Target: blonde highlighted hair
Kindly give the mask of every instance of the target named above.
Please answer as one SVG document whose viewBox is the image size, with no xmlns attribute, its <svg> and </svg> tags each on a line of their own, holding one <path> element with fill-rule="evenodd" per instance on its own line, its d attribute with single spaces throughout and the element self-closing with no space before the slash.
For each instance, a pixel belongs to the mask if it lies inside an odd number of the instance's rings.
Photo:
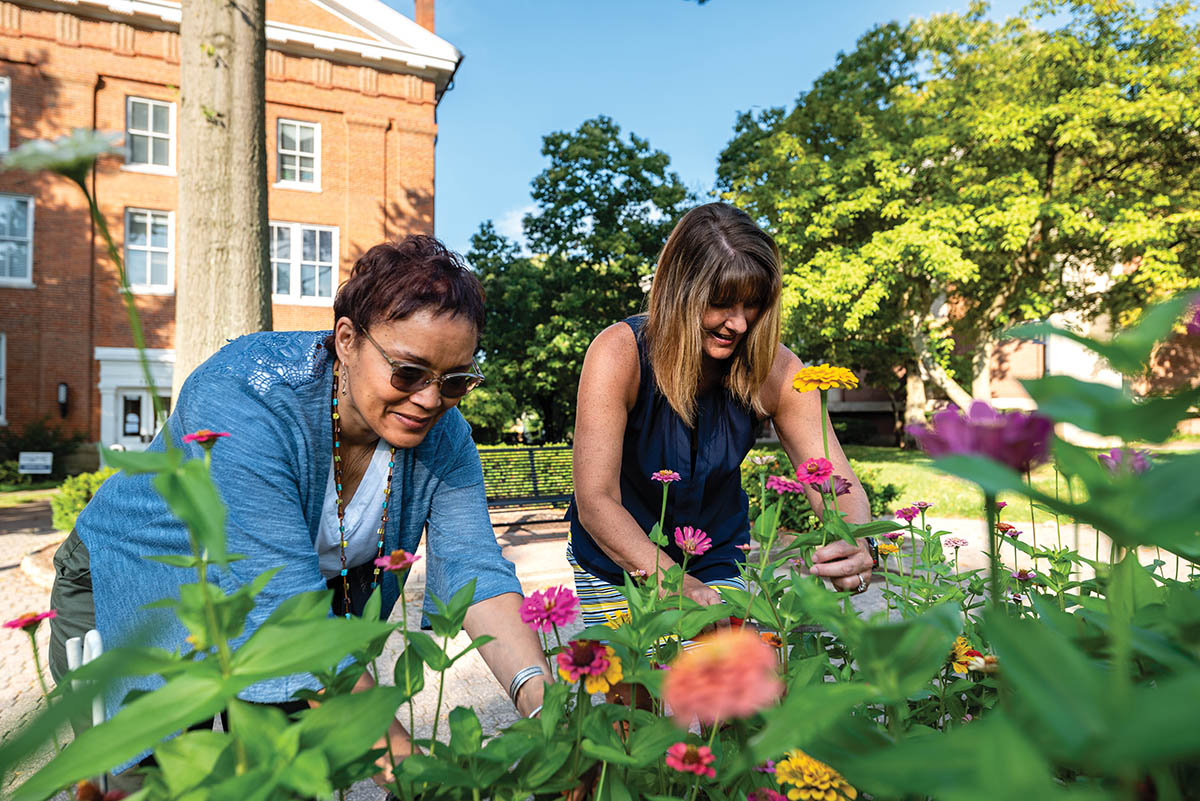
<svg viewBox="0 0 1200 801">
<path fill-rule="evenodd" d="M 645 330 L 650 364 L 659 390 L 674 410 L 690 426 L 694 425 L 703 354 L 702 316 L 709 306 L 728 306 L 740 302 L 758 305 L 760 312 L 731 357 L 724 384 L 734 397 L 761 416 L 765 414 L 759 393 L 768 376 L 779 344 L 781 273 L 778 248 L 771 237 L 760 229 L 744 211 L 723 203 L 710 203 L 690 210 L 676 225 L 662 250 L 649 295 Z"/>
</svg>

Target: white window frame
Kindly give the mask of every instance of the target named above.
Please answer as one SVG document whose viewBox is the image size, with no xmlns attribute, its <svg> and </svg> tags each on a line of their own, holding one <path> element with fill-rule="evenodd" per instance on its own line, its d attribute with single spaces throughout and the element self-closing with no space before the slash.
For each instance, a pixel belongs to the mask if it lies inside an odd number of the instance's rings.
<svg viewBox="0 0 1200 801">
<path fill-rule="evenodd" d="M 174 102 L 136 96 L 126 96 L 125 141 L 125 157 L 122 169 L 130 171 L 166 175 L 176 175 L 176 137 L 177 131 L 176 106 Z M 154 105 L 168 108 L 168 165 L 132 163 L 132 149 L 131 134 L 145 135 L 154 138 L 162 138 L 162 134 L 147 130 L 132 131 L 131 127 L 132 121 L 132 105 L 136 102 L 149 104 L 151 111 L 151 120 Z M 152 146 L 149 151 L 152 155 Z"/>
<path fill-rule="evenodd" d="M 11 124 L 11 79 L 7 76 L 0 76 L 0 124 L 0 153 L 7 153 L 10 148 Z"/>
<path fill-rule="evenodd" d="M 130 290 L 135 294 L 160 295 L 174 295 L 174 271 L 175 237 L 174 212 L 170 211 L 132 207 L 126 207 L 124 215 L 123 242 L 123 251 L 122 255 L 128 275 L 129 232 L 130 216 L 135 213 L 151 215 L 147 222 L 147 246 L 137 248 L 143 250 L 148 254 L 154 252 L 162 252 L 160 248 L 155 248 L 149 244 L 150 228 L 153 224 L 152 215 L 161 215 L 166 217 L 167 227 L 167 281 L 165 285 L 130 283 Z M 147 279 L 150 275 L 150 261 L 147 257 Z"/>
<path fill-rule="evenodd" d="M 339 286 L 340 266 L 340 256 L 339 229 L 335 226 L 271 220 L 269 227 L 270 245 L 270 264 L 273 302 L 283 304 L 331 307 Z M 301 287 L 302 238 L 304 230 L 312 230 L 318 232 L 328 232 L 332 234 L 331 250 L 332 251 L 330 297 L 300 296 Z M 290 229 L 289 287 L 286 292 L 277 291 L 274 249 L 276 227 L 281 227 Z"/>
<path fill-rule="evenodd" d="M 35 287 L 33 279 L 34 243 L 34 228 L 35 202 L 33 196 L 16 193 L 0 193 L 0 197 L 10 197 L 26 201 L 28 206 L 26 239 L 28 243 L 28 276 L 21 277 L 0 276 L 0 287 L 11 288 L 31 288 Z"/>
<path fill-rule="evenodd" d="M 322 144 L 320 123 L 285 118 L 279 117 L 277 121 L 276 130 L 276 148 L 275 152 L 276 180 L 274 186 L 278 188 L 317 192 L 321 192 L 321 156 Z M 298 158 L 303 154 L 300 150 L 290 151 L 284 151 L 282 147 L 281 127 L 285 124 L 308 127 L 313 129 L 314 135 L 314 153 L 313 182 L 302 181 L 298 178 L 294 180 L 285 180 L 281 177 L 282 173 L 281 155 L 293 155 Z M 299 174 L 299 168 L 297 163 L 297 177 Z"/>
<path fill-rule="evenodd" d="M 6 332 L 0 332 L 0 426 L 4 426 L 8 425 L 7 416 L 7 404 L 6 400 L 7 386 L 7 365 L 6 342 Z"/>
</svg>

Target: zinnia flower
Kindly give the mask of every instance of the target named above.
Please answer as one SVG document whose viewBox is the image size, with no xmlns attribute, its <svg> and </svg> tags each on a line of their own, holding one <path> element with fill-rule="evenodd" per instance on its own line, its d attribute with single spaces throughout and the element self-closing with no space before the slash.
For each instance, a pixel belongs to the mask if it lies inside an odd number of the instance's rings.
<svg viewBox="0 0 1200 801">
<path fill-rule="evenodd" d="M 557 655 L 560 676 L 566 681 L 576 684 L 582 677 L 585 689 L 588 693 L 606 692 L 613 686 L 619 683 L 623 677 L 620 659 L 611 647 L 595 641 L 585 640 L 574 640 L 569 642 L 567 647 Z"/>
<path fill-rule="evenodd" d="M 57 611 L 52 609 L 47 611 L 38 613 L 32 612 L 28 612 L 4 623 L 2 627 L 12 629 L 20 629 L 25 631 L 31 633 L 36 629 L 42 620 L 52 619 L 57 617 Z"/>
<path fill-rule="evenodd" d="M 833 467 L 830 461 L 822 457 L 807 459 L 796 471 L 797 480 L 804 484 L 810 485 L 823 483 L 831 478 Z"/>
<path fill-rule="evenodd" d="M 998 659 L 995 655 L 987 655 L 973 656 L 968 659 L 968 666 L 969 670 L 986 674 L 993 674 L 997 672 L 999 668 Z"/>
<path fill-rule="evenodd" d="M 917 501 L 914 505 L 919 511 L 924 511 L 932 507 L 932 503 L 921 501 Z"/>
<path fill-rule="evenodd" d="M 895 515 L 898 518 L 910 523 L 919 515 L 919 511 L 915 506 L 911 506 L 896 510 Z"/>
<path fill-rule="evenodd" d="M 748 544 L 739 544 L 735 545 L 735 549 L 736 548 L 744 553 L 749 553 L 752 547 Z"/>
<path fill-rule="evenodd" d="M 951 649 L 949 661 L 955 673 L 966 674 L 973 659 L 980 658 L 984 656 L 970 645 L 964 636 L 958 636 Z"/>
<path fill-rule="evenodd" d="M 762 641 L 768 645 L 775 648 L 779 648 L 783 647 L 784 643 L 782 639 L 776 632 L 770 631 L 760 631 L 759 636 Z"/>
<path fill-rule="evenodd" d="M 682 742 L 677 742 L 666 751 L 665 764 L 677 771 L 694 773 L 699 776 L 715 777 L 715 770 L 709 766 L 715 761 L 715 757 L 707 746 L 698 746 Z"/>
<path fill-rule="evenodd" d="M 1000 501 L 995 504 L 995 508 L 998 512 L 1004 508 L 1009 504 L 1003 501 Z"/>
<path fill-rule="evenodd" d="M 775 777 L 779 785 L 791 785 L 786 796 L 793 801 L 803 800 L 822 801 L 852 801 L 857 798 L 857 791 L 836 770 L 798 750 L 788 751 L 787 758 L 777 763 Z"/>
<path fill-rule="evenodd" d="M 817 389 L 826 390 L 833 388 L 854 389 L 860 384 L 858 378 L 847 368 L 832 366 L 826 364 L 804 367 L 796 373 L 793 379 L 793 388 L 799 392 L 805 392 Z"/>
<path fill-rule="evenodd" d="M 751 463 L 757 466 L 765 466 L 773 463 L 777 461 L 775 454 L 765 454 L 763 455 L 755 455 L 750 457 Z"/>
<path fill-rule="evenodd" d="M 408 570 L 413 564 L 421 558 L 419 555 L 413 554 L 401 549 L 392 551 L 390 555 L 376 559 L 375 565 L 394 573 L 401 574 Z"/>
<path fill-rule="evenodd" d="M 767 478 L 766 483 L 766 488 L 781 494 L 799 494 L 804 492 L 804 484 L 798 481 L 795 481 L 782 476 L 776 476 L 772 475 Z"/>
<path fill-rule="evenodd" d="M 877 546 L 878 553 L 882 556 L 898 553 L 900 549 L 898 545 L 890 542 L 880 543 Z"/>
<path fill-rule="evenodd" d="M 776 763 L 772 760 L 768 760 L 762 765 L 756 766 L 754 769 L 755 772 L 771 774 L 775 774 L 775 767 Z"/>
<path fill-rule="evenodd" d="M 934 415 L 931 425 L 919 424 L 910 426 L 906 429 L 932 457 L 954 454 L 980 455 L 1006 465 L 1020 472 L 1027 472 L 1034 466 L 1048 459 L 1053 422 L 1042 415 L 1017 411 L 999 412 L 982 401 L 975 401 L 965 415 L 952 406 Z"/>
<path fill-rule="evenodd" d="M 579 601 L 570 589 L 561 586 L 533 592 L 522 604 L 520 610 L 520 619 L 535 631 L 550 632 L 554 626 L 563 626 L 572 622 L 577 618 L 579 611 Z"/>
<path fill-rule="evenodd" d="M 211 449 L 218 439 L 231 436 L 228 432 L 215 432 L 208 429 L 200 429 L 195 432 L 184 435 L 183 440 L 184 443 L 196 443 L 201 445 L 206 451 Z"/>
<path fill-rule="evenodd" d="M 1026 582 L 1032 580 L 1036 575 L 1035 571 L 1026 569 L 1020 569 L 1011 572 L 1011 576 L 1019 582 Z"/>
<path fill-rule="evenodd" d="M 750 792 L 747 796 L 747 801 L 786 801 L 786 796 L 768 788 L 759 788 Z"/>
<path fill-rule="evenodd" d="M 778 664 L 775 652 L 754 634 L 742 629 L 724 629 L 698 639 L 699 646 L 683 652 L 671 665 L 663 683 L 662 697 L 678 721 L 686 725 L 696 716 L 702 724 L 710 725 L 719 720 L 747 717 L 776 701 L 784 688 L 777 672 Z"/>
<path fill-rule="evenodd" d="M 675 543 L 685 554 L 696 556 L 702 555 L 710 549 L 712 545 L 711 540 L 704 531 L 690 526 L 676 527 L 675 536 Z"/>
<path fill-rule="evenodd" d="M 1150 466 L 1150 452 L 1140 449 L 1114 448 L 1108 453 L 1098 455 L 1099 461 L 1106 466 L 1112 475 L 1137 475 L 1145 472 Z"/>
<path fill-rule="evenodd" d="M 1023 532 L 1017 529 L 1013 524 L 1001 521 L 1003 522 L 998 522 L 996 527 L 999 534 L 1013 538 L 1018 538 Z"/>
<path fill-rule="evenodd" d="M 666 484 L 676 482 L 681 480 L 681 477 L 679 473 L 671 470 L 664 469 L 655 472 L 651 476 L 651 480 Z"/>
<path fill-rule="evenodd" d="M 833 475 L 830 479 L 818 485 L 819 491 L 826 495 L 842 496 L 850 493 L 852 488 L 852 483 L 848 480 L 838 475 Z"/>
<path fill-rule="evenodd" d="M 609 628 L 616 630 L 623 625 L 632 624 L 632 613 L 627 609 L 611 612 L 605 612 L 604 615 L 606 619 L 604 625 Z"/>
<path fill-rule="evenodd" d="M 75 797 L 76 801 L 119 801 L 128 797 L 128 793 L 118 789 L 113 789 L 106 792 L 101 792 L 100 788 L 90 781 L 86 780 L 82 780 L 75 786 Z"/>
<path fill-rule="evenodd" d="M 957 550 L 957 549 L 968 546 L 970 544 L 967 540 L 955 537 L 948 537 L 943 542 L 944 544 Z"/>
<path fill-rule="evenodd" d="M 1200 299 L 1193 307 L 1191 319 L 1185 323 L 1185 328 L 1188 335 L 1195 336 L 1200 336 Z"/>
<path fill-rule="evenodd" d="M 904 538 L 904 533 L 900 531 L 890 531 L 883 534 L 884 538 L 894 542 L 902 542 Z"/>
</svg>

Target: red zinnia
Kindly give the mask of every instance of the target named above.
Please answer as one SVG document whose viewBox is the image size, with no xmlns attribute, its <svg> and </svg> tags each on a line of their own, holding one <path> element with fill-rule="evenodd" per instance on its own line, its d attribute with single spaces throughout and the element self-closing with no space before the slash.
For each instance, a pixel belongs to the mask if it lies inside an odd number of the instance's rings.
<svg viewBox="0 0 1200 801">
<path fill-rule="evenodd" d="M 797 480 L 804 484 L 820 484 L 830 479 L 833 473 L 833 464 L 828 460 L 821 457 L 807 459 L 796 471 Z"/>
<path fill-rule="evenodd" d="M 573 622 L 579 614 L 579 601 L 572 591 L 565 587 L 555 587 L 533 592 L 522 604 L 520 611 L 520 618 L 535 631 L 550 632 L 554 626 L 562 626 Z"/>
<path fill-rule="evenodd" d="M 679 741 L 667 750 L 665 761 L 667 766 L 681 772 L 690 772 L 700 776 L 715 777 L 715 770 L 709 766 L 715 761 L 715 757 L 707 746 L 697 746 Z"/>
<path fill-rule="evenodd" d="M 421 556 L 410 553 L 401 549 L 392 551 L 390 555 L 376 559 L 375 564 L 379 567 L 395 573 L 402 573 L 409 569 Z"/>
<path fill-rule="evenodd" d="M 57 618 L 57 612 L 52 609 L 41 613 L 28 612 L 14 619 L 8 621 L 3 624 L 3 628 L 16 629 L 20 629 L 28 632 L 32 632 L 42 620 Z"/>
<path fill-rule="evenodd" d="M 228 432 L 217 432 L 207 429 L 199 429 L 196 432 L 184 435 L 183 442 L 188 443 L 197 443 L 209 449 L 218 439 L 231 436 Z"/>
</svg>

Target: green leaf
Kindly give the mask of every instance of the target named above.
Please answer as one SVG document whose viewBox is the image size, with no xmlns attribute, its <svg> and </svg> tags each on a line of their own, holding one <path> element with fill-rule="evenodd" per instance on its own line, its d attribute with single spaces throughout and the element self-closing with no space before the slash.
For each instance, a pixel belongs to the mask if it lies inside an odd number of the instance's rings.
<svg viewBox="0 0 1200 801">
<path fill-rule="evenodd" d="M 667 537 L 663 534 L 661 526 L 657 521 L 652 527 L 648 535 L 649 539 L 654 543 L 660 547 L 668 547 L 668 542 Z"/>
<path fill-rule="evenodd" d="M 174 797 L 183 796 L 187 791 L 204 783 L 214 775 L 232 775 L 236 769 L 236 758 L 233 740 L 228 734 L 200 730 L 188 732 L 159 744 L 156 748 L 154 754 L 164 780 Z"/>
<path fill-rule="evenodd" d="M 173 470 L 181 463 L 183 456 L 181 451 L 173 449 L 165 452 L 159 451 L 116 451 L 101 447 L 101 456 L 104 463 L 109 466 L 123 471 L 132 475 L 148 473 L 161 473 Z"/>
<path fill-rule="evenodd" d="M 631 794 L 621 777 L 618 771 L 607 771 L 602 780 L 602 784 L 598 786 L 596 801 L 633 801 Z"/>
<path fill-rule="evenodd" d="M 1116 437 L 1129 441 L 1162 442 L 1173 434 L 1179 422 L 1187 416 L 1189 408 L 1200 398 L 1200 388 L 1165 397 L 1151 397 L 1135 402 L 1127 390 L 1099 383 L 1087 382 L 1068 375 L 1049 375 L 1035 379 L 1024 379 L 1021 383 L 1037 403 L 1039 412 L 1059 422 L 1068 422 L 1082 429 L 1099 435 Z"/>
<path fill-rule="evenodd" d="M 331 798 L 335 791 L 329 780 L 330 768 L 321 750 L 311 749 L 297 754 L 287 767 L 278 774 L 279 781 L 283 785 L 290 788 L 303 798 Z"/>
<path fill-rule="evenodd" d="M 353 618 L 329 618 L 322 620 L 274 625 L 262 624 L 234 654 L 232 669 L 233 675 L 254 680 L 300 672 L 311 672 L 332 667 L 346 654 L 363 647 L 391 629 L 390 624 Z"/>
<path fill-rule="evenodd" d="M 474 711 L 468 708 L 459 706 L 454 708 L 449 714 L 449 725 L 451 734 L 450 747 L 453 752 L 460 756 L 469 756 L 479 751 L 482 744 L 482 727 Z"/>
<path fill-rule="evenodd" d="M 749 748 L 740 756 L 736 771 L 745 771 L 792 748 L 805 748 L 825 730 L 844 718 L 852 708 L 872 697 L 874 689 L 865 683 L 823 683 L 789 695 L 780 706 L 764 710 L 765 727 L 748 741 Z"/>
<path fill-rule="evenodd" d="M 385 733 L 395 717 L 395 712 L 404 701 L 403 693 L 398 688 L 378 685 L 370 689 L 332 697 L 322 701 L 319 705 L 300 713 L 300 749 L 321 749 L 332 771 L 339 770 L 368 752 Z"/>
<path fill-rule="evenodd" d="M 507 730 L 489 740 L 479 753 L 481 758 L 507 766 L 511 765 L 521 759 L 538 745 L 537 739 L 523 732 Z"/>
<path fill-rule="evenodd" d="M 312 591 L 289 596 L 278 604 L 263 625 L 280 625 L 306 621 L 324 620 L 330 617 L 332 589 L 322 591 Z"/>
<path fill-rule="evenodd" d="M 961 614 L 955 605 L 943 602 L 918 617 L 903 622 L 870 627 L 851 646 L 857 659 L 864 680 L 877 686 L 879 700 L 884 703 L 898 703 L 916 691 L 936 675 L 947 660 L 955 638 L 961 631 Z"/>
<path fill-rule="evenodd" d="M 440 614 L 428 616 L 432 629 L 437 636 L 444 637 L 454 637 L 460 631 L 467 612 L 473 602 L 476 580 L 472 578 L 454 594 L 448 603 L 444 603 L 436 597 L 431 596 Z"/>
<path fill-rule="evenodd" d="M 409 631 L 406 635 L 409 647 L 416 651 L 424 662 L 437 672 L 442 672 L 448 669 L 452 664 L 451 660 L 439 645 L 427 633 L 416 631 Z"/>
<path fill-rule="evenodd" d="M 196 547 L 211 562 L 220 566 L 227 565 L 225 521 L 226 510 L 214 483 L 203 460 L 195 459 L 182 462 L 173 469 L 161 472 L 153 479 L 154 487 L 165 500 L 172 513 L 187 525 Z"/>
<path fill-rule="evenodd" d="M 270 765 L 281 757 L 290 758 L 293 754 L 278 754 L 278 747 L 283 731 L 290 725 L 287 717 L 281 710 L 268 704 L 253 704 L 236 699 L 232 699 L 227 707 L 230 733 L 240 742 L 251 760 L 251 764 L 262 765 Z"/>
<path fill-rule="evenodd" d="M 397 657 L 393 673 L 395 686 L 402 692 L 401 703 L 407 702 L 424 687 L 424 662 L 415 648 L 405 648 Z"/>
<path fill-rule="evenodd" d="M 520 769 L 523 774 L 522 781 L 524 787 L 538 787 L 548 781 L 564 764 L 574 749 L 574 743 L 565 740 L 558 739 L 548 741 L 542 751 L 529 754 L 520 762 Z"/>
</svg>

